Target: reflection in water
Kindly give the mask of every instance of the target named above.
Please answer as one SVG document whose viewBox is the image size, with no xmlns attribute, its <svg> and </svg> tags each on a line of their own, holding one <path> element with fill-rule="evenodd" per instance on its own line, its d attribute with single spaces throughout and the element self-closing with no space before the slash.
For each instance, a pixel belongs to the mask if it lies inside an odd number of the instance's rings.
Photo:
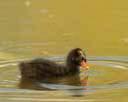
<svg viewBox="0 0 128 102">
<path fill-rule="evenodd" d="M 65 90 L 65 91 L 67 90 L 71 92 L 72 92 L 72 95 L 74 92 L 74 95 L 79 95 L 84 94 L 83 91 L 84 89 L 84 93 L 85 92 L 87 85 L 88 76 L 85 75 L 85 77 L 81 79 L 79 75 L 75 75 L 73 76 L 61 78 L 52 78 L 51 80 L 47 80 L 47 83 L 45 80 L 45 84 L 42 80 L 42 82 L 39 82 L 31 80 L 22 80 L 21 78 L 19 85 L 20 88 L 25 89 L 29 89 L 44 90 Z M 83 93 L 80 93 L 81 92 Z"/>
</svg>

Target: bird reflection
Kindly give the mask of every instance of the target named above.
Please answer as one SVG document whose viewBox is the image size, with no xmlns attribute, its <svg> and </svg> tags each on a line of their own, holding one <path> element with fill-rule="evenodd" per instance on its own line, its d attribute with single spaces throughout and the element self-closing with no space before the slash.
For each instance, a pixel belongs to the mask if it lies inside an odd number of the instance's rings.
<svg viewBox="0 0 128 102">
<path fill-rule="evenodd" d="M 71 76 L 69 78 L 69 76 L 62 78 L 55 78 L 43 80 L 42 82 L 37 82 L 34 80 L 22 80 L 21 78 L 19 85 L 20 88 L 25 89 L 39 90 L 43 90 L 41 91 L 45 90 L 49 91 L 54 90 L 63 90 L 70 94 L 70 95 L 75 96 L 81 96 L 85 95 L 85 93 L 87 89 L 86 90 L 88 83 L 88 75 L 85 75 L 83 78 L 83 75 L 81 79 L 81 77 L 78 73 L 77 75 Z"/>
</svg>

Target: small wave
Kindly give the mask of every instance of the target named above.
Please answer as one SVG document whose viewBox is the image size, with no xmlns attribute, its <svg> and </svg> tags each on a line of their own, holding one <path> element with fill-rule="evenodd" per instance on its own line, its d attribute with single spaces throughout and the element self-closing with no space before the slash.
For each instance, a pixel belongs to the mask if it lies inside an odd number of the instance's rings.
<svg viewBox="0 0 128 102">
<path fill-rule="evenodd" d="M 40 83 L 39 82 L 40 86 L 45 87 L 50 89 L 67 90 L 81 90 L 86 89 L 86 91 L 90 92 L 98 90 L 116 89 L 123 88 L 128 88 L 128 82 L 120 82 L 116 83 L 110 84 L 107 83 L 106 85 L 102 85 L 102 82 L 101 85 L 93 86 L 74 86 L 70 85 L 56 84 Z M 117 69 L 117 68 L 121 70 L 128 70 L 128 64 L 126 63 L 127 59 L 125 56 L 125 58 L 123 57 L 117 57 L 109 59 L 111 57 L 88 57 L 89 63 L 92 64 L 96 65 L 105 66 L 105 68 L 113 68 Z M 9 60 L 4 61 L 0 61 L 0 68 L 4 68 L 7 67 L 6 70 L 5 69 L 4 73 L 7 73 L 5 71 L 9 68 L 14 68 L 12 67 L 8 67 L 11 66 L 15 66 L 22 61 L 27 60 L 33 59 L 31 58 L 25 58 L 21 59 Z M 47 59 L 53 60 L 58 62 L 62 62 L 63 63 L 65 59 L 65 57 L 63 56 L 58 56 L 54 57 L 47 57 Z M 0 84 L 4 84 L 2 83 L 8 84 L 12 82 L 12 83 L 14 82 L 15 84 L 15 81 L 11 80 L 7 80 L 5 79 L 7 78 L 3 79 L 4 80 L 0 82 Z M 95 75 L 91 77 L 99 76 L 101 74 L 97 71 L 99 70 L 95 70 L 93 73 L 92 72 L 93 70 L 93 68 L 91 72 L 89 72 L 91 76 L 91 73 L 94 74 Z M 118 60 L 115 59 L 118 58 Z M 109 73 L 108 71 L 107 73 Z M 104 80 L 103 78 L 102 80 Z"/>
</svg>

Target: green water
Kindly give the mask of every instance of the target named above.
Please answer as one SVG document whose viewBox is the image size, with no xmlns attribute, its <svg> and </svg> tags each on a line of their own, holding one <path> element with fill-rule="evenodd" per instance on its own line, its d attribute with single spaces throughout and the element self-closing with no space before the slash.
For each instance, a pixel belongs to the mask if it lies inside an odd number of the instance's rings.
<svg viewBox="0 0 128 102">
<path fill-rule="evenodd" d="M 99 101 L 106 102 L 112 101 L 121 102 L 127 102 L 128 100 L 127 96 L 128 92 L 128 52 L 128 11 L 127 0 L 118 1 L 116 0 L 98 0 L 94 1 L 88 0 L 0 0 L 0 74 L 0 102 L 15 102 L 19 101 L 26 102 L 52 102 L 52 101 L 56 102 L 60 101 L 61 102 L 79 102 L 77 101 L 84 102 L 101 102 Z M 65 90 L 61 88 L 65 86 L 60 86 L 60 89 L 55 91 L 45 91 L 29 90 L 19 89 L 18 85 L 20 78 L 19 69 L 18 71 L 17 63 L 21 60 L 37 57 L 49 57 L 54 60 L 60 61 L 60 60 L 64 61 L 63 56 L 66 56 L 69 50 L 76 47 L 79 47 L 85 50 L 90 64 L 90 68 L 88 84 L 88 89 L 83 91 L 82 90 L 83 97 L 72 97 L 72 94 L 80 92 L 72 92 Z"/>
</svg>

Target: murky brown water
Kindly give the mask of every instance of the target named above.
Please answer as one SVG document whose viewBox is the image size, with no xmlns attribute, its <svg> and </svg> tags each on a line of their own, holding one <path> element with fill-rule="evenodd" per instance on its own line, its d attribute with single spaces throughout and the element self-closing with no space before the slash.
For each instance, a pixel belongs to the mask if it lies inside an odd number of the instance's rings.
<svg viewBox="0 0 128 102">
<path fill-rule="evenodd" d="M 107 1 L 99 0 L 95 1 L 85 0 L 9 0 L 0 0 L 0 74 L 0 102 L 20 102 L 18 101 L 26 102 L 67 102 L 96 102 L 107 102 L 112 101 L 121 102 L 127 102 L 128 100 L 127 96 L 128 92 L 128 31 L 127 27 L 128 23 L 128 9 L 127 5 L 128 1 L 124 0 L 120 1 L 114 0 L 105 0 Z M 86 51 L 90 65 L 88 84 L 87 86 L 80 86 L 61 84 L 55 84 L 41 83 L 41 86 L 54 90 L 53 91 L 43 90 L 38 90 L 22 89 L 18 87 L 20 79 L 20 74 L 17 65 L 20 61 L 37 57 L 45 57 L 63 63 L 66 55 L 70 49 L 75 47 L 81 47 Z M 73 95 L 84 95 L 81 97 L 73 97 Z"/>
</svg>

